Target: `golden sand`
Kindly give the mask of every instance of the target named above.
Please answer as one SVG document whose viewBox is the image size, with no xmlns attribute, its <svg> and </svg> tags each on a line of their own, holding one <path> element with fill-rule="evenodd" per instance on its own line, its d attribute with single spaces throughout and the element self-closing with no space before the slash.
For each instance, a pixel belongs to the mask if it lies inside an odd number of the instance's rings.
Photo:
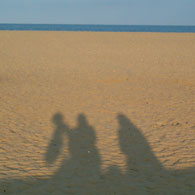
<svg viewBox="0 0 195 195">
<path fill-rule="evenodd" d="M 22 32 L 0 31 L 0 177 L 0 194 L 195 194 L 195 188 L 195 69 L 195 34 L 155 33 L 75 32 Z"/>
</svg>

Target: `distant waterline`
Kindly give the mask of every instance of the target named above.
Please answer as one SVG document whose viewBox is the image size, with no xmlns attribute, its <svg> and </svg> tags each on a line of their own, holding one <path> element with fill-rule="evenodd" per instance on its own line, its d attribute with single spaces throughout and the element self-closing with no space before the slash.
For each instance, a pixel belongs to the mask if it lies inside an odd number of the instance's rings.
<svg viewBox="0 0 195 195">
<path fill-rule="evenodd" d="M 195 26 L 176 26 L 156 25 L 85 25 L 57 24 L 0 24 L 0 30 L 16 30 L 37 31 L 82 31 L 111 32 L 167 32 L 186 33 L 195 33 Z"/>
</svg>

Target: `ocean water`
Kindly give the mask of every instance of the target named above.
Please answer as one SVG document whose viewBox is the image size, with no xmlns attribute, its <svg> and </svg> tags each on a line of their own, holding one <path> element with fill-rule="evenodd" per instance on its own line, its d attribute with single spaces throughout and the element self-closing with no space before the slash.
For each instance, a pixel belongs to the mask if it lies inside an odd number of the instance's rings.
<svg viewBox="0 0 195 195">
<path fill-rule="evenodd" d="M 0 30 L 19 30 L 40 31 L 86 31 L 115 32 L 166 32 L 187 33 L 195 33 L 195 26 L 176 26 L 156 25 L 78 25 L 72 24 L 74 25 L 68 24 L 0 24 Z"/>
</svg>

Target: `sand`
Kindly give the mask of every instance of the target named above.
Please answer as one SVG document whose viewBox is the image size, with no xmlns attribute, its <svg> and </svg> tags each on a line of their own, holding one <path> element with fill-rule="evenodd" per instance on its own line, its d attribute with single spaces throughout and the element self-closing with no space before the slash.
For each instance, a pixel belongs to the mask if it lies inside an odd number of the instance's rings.
<svg viewBox="0 0 195 195">
<path fill-rule="evenodd" d="M 0 173 L 0 194 L 195 194 L 195 60 L 195 34 L 185 33 L 133 33 L 99 32 L 50 32 L 0 31 Z"/>
</svg>

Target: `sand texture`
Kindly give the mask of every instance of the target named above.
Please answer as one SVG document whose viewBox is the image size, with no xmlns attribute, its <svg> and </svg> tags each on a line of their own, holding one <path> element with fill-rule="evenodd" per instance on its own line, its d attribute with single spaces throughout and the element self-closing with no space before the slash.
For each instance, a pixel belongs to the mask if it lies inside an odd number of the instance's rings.
<svg viewBox="0 0 195 195">
<path fill-rule="evenodd" d="M 50 32 L 0 31 L 0 194 L 32 195 L 37 194 L 51 194 L 55 195 L 72 194 L 106 194 L 186 194 L 195 194 L 195 51 L 195 34 L 155 33 L 69 32 Z"/>
</svg>

